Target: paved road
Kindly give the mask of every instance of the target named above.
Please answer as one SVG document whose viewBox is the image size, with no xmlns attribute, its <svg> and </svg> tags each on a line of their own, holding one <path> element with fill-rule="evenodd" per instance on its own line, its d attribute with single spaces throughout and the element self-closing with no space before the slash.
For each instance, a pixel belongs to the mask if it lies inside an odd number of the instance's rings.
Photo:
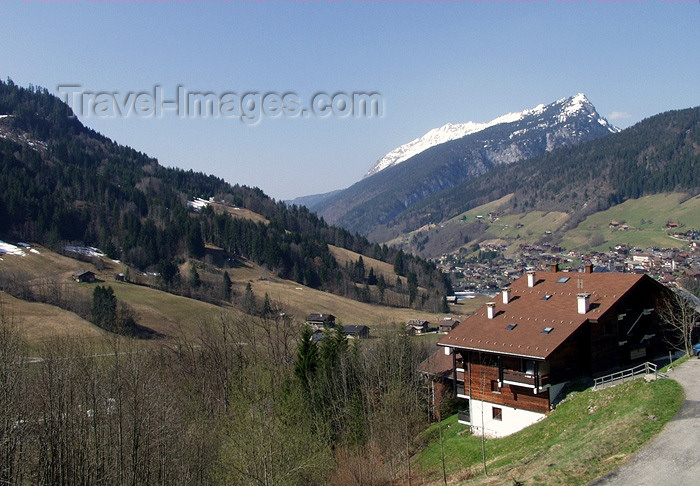
<svg viewBox="0 0 700 486">
<path fill-rule="evenodd" d="M 618 470 L 591 484 L 597 486 L 653 486 L 662 485 L 675 486 L 696 485 L 700 484 L 700 359 L 692 358 L 668 373 L 669 377 L 679 382 L 685 390 L 686 398 L 678 413 L 653 440 L 634 455 Z"/>
</svg>

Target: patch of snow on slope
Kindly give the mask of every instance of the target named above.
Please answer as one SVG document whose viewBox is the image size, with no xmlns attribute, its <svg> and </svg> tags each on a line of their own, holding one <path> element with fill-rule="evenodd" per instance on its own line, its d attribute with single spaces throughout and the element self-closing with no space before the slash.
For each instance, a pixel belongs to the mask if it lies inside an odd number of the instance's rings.
<svg viewBox="0 0 700 486">
<path fill-rule="evenodd" d="M 10 244 L 0 240 L 0 254 L 16 255 L 23 256 L 27 256 L 23 249 L 15 245 Z"/>
<path fill-rule="evenodd" d="M 98 249 L 93 247 L 73 246 L 64 246 L 63 249 L 68 252 L 76 253 L 82 255 L 90 257 L 102 257 L 106 255 L 102 251 Z"/>
<path fill-rule="evenodd" d="M 187 203 L 187 207 L 197 212 L 204 208 L 205 207 L 211 203 L 209 202 L 213 202 L 213 198 L 209 199 L 211 200 L 207 200 L 200 198 L 195 198 L 195 200 L 193 201 L 188 201 Z"/>
</svg>

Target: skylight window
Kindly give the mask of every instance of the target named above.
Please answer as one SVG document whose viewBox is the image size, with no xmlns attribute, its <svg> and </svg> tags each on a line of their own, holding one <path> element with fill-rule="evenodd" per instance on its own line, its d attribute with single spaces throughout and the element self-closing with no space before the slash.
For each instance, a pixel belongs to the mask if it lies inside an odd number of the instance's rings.
<svg viewBox="0 0 700 486">
<path fill-rule="evenodd" d="M 542 332 L 544 334 L 548 334 L 552 332 L 553 331 L 553 327 L 545 327 Z"/>
<path fill-rule="evenodd" d="M 562 277 L 557 280 L 557 283 L 562 283 L 562 284 L 567 282 L 570 278 L 571 277 Z"/>
<path fill-rule="evenodd" d="M 541 299 L 541 300 L 545 300 L 545 301 L 549 300 L 552 296 L 552 294 L 545 294 Z"/>
<path fill-rule="evenodd" d="M 517 325 L 518 324 L 512 323 L 508 325 L 505 329 L 510 331 L 514 329 Z"/>
</svg>

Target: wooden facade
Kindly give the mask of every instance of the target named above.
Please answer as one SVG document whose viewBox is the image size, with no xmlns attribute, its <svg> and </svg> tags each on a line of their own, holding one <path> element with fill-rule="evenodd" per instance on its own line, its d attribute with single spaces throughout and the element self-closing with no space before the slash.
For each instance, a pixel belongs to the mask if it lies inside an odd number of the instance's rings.
<svg viewBox="0 0 700 486">
<path fill-rule="evenodd" d="M 550 409 L 549 393 L 546 385 L 535 387 L 548 379 L 546 375 L 542 375 L 535 365 L 531 374 L 521 370 L 521 360 L 514 357 L 467 351 L 455 351 L 459 355 L 464 367 L 464 371 L 455 371 L 455 383 L 460 384 L 458 395 L 481 401 L 513 407 L 540 413 L 547 413 Z"/>
</svg>

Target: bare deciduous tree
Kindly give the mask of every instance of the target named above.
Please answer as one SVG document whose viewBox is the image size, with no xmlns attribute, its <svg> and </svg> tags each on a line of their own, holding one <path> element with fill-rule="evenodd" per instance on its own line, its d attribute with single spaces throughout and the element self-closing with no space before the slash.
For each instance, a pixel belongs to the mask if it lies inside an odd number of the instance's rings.
<svg viewBox="0 0 700 486">
<path fill-rule="evenodd" d="M 668 292 L 666 297 L 661 300 L 657 310 L 664 327 L 664 337 L 669 346 L 676 350 L 684 352 L 689 355 L 692 355 L 693 339 L 695 338 L 696 330 L 700 316 L 692 301 L 687 298 L 678 291 Z"/>
</svg>

